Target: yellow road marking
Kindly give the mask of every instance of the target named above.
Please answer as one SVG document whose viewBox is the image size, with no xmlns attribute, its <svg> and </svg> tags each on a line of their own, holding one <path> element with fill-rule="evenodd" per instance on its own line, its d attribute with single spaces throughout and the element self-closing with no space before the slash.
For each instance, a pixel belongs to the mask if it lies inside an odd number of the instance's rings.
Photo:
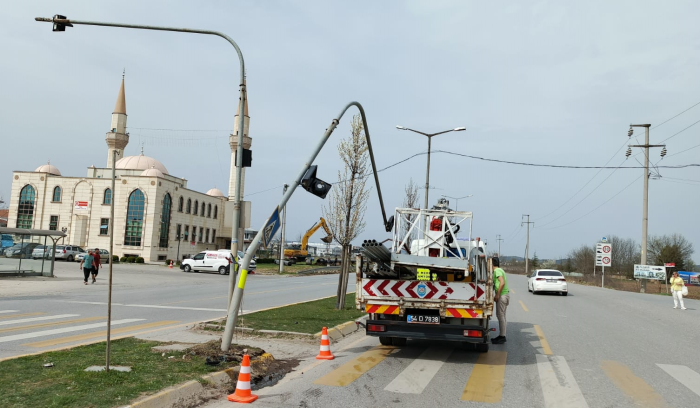
<svg viewBox="0 0 700 408">
<path fill-rule="evenodd" d="M 384 346 L 376 346 L 354 359 L 349 361 L 330 373 L 314 381 L 314 384 L 333 386 L 347 386 L 385 359 L 396 348 Z"/>
<path fill-rule="evenodd" d="M 496 403 L 501 402 L 504 380 L 507 352 L 501 351 L 492 351 L 480 354 L 462 394 L 461 400 L 466 401 L 473 401 L 489 403 Z"/>
<path fill-rule="evenodd" d="M 662 408 L 669 407 L 658 393 L 642 379 L 633 374 L 631 370 L 626 366 L 616 361 L 603 361 L 600 366 L 606 374 L 615 384 L 619 388 L 630 398 L 634 401 L 636 406 Z"/>
<path fill-rule="evenodd" d="M 538 325 L 534 325 L 535 330 L 537 335 L 539 338 L 541 345 L 544 354 L 548 355 L 552 355 L 553 354 L 551 349 L 541 329 Z"/>
<path fill-rule="evenodd" d="M 513 289 L 509 289 L 509 293 L 511 293 L 515 294 L 516 293 Z"/>
<path fill-rule="evenodd" d="M 106 317 L 89 317 L 85 318 L 69 320 L 52 322 L 36 324 L 29 325 L 25 326 L 15 327 L 0 329 L 0 333 L 21 330 L 27 330 L 45 327 L 76 323 L 98 320 L 102 319 L 106 319 Z"/>
<path fill-rule="evenodd" d="M 520 304 L 524 311 L 526 312 L 530 311 L 528 309 L 522 301 L 519 301 Z"/>
<path fill-rule="evenodd" d="M 102 331 L 71 336 L 31 343 L 23 344 L 23 346 L 36 347 L 45 347 L 52 346 L 57 344 L 74 342 L 93 338 L 106 337 L 107 331 Z M 127 327 L 124 327 L 116 329 L 112 329 L 110 335 L 115 334 L 161 326 L 179 323 L 179 321 L 158 321 L 160 322 L 155 322 Z"/>
<path fill-rule="evenodd" d="M 43 315 L 47 313 L 39 312 L 33 312 L 31 313 L 27 313 L 8 315 L 2 315 L 1 314 L 0 319 L 8 319 L 21 317 L 32 316 Z"/>
</svg>

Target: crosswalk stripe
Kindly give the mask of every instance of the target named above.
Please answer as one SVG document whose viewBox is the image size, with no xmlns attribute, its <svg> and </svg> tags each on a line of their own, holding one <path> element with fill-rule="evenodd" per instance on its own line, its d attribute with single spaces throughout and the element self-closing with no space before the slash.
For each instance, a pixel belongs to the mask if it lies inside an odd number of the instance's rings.
<svg viewBox="0 0 700 408">
<path fill-rule="evenodd" d="M 588 405 L 583 396 L 564 357 L 539 354 L 536 354 L 537 367 L 540 378 L 541 387 L 544 395 L 545 408 L 587 408 Z"/>
<path fill-rule="evenodd" d="M 491 403 L 497 403 L 501 401 L 504 382 L 505 369 L 507 356 L 507 352 L 501 351 L 493 351 L 480 354 L 470 376 L 461 396 L 461 400 L 466 401 L 473 401 Z"/>
<path fill-rule="evenodd" d="M 106 337 L 106 330 L 103 331 L 95 332 L 54 339 L 31 343 L 23 344 L 23 346 L 36 347 L 46 347 L 55 345 L 80 341 L 95 338 Z M 179 321 L 158 321 L 144 324 L 113 329 L 110 331 L 110 335 L 114 335 L 127 332 L 147 329 L 160 326 L 164 326 L 179 323 Z"/>
<path fill-rule="evenodd" d="M 132 307 L 147 308 L 165 309 L 182 310 L 207 311 L 223 312 L 227 312 L 229 310 L 225 309 L 209 308 L 187 307 L 176 306 L 156 305 L 130 304 L 112 303 L 112 306 Z M 98 305 L 107 305 L 107 302 L 98 302 L 76 301 L 67 301 L 67 303 L 91 304 Z"/>
<path fill-rule="evenodd" d="M 59 334 L 70 332 L 90 329 L 97 328 L 106 327 L 107 323 L 103 322 L 104 323 L 99 323 L 75 326 L 59 329 L 54 329 L 20 334 L 0 337 L 0 343 L 26 339 Z M 111 321 L 111 325 L 117 325 L 146 320 L 144 319 L 122 319 L 122 320 Z"/>
<path fill-rule="evenodd" d="M 613 382 L 620 389 L 630 398 L 634 401 L 636 406 L 651 407 L 669 407 L 661 396 L 655 392 L 653 388 L 641 378 L 636 376 L 628 367 L 616 361 L 603 361 L 600 366 L 606 374 Z"/>
<path fill-rule="evenodd" d="M 32 322 L 37 321 L 60 319 L 70 317 L 75 317 L 80 316 L 77 314 L 64 314 L 60 315 L 55 315 L 30 318 L 7 321 L 0 322 L 0 326 L 16 324 Z"/>
<path fill-rule="evenodd" d="M 676 365 L 656 364 L 663 370 L 689 389 L 696 394 L 700 396 L 700 375 L 696 372 L 688 367 L 680 365 Z"/>
<path fill-rule="evenodd" d="M 33 312 L 31 313 L 26 313 L 16 314 L 12 315 L 0 316 L 0 319 L 7 319 L 21 317 L 30 316 L 34 316 L 46 314 L 47 313 L 37 312 Z"/>
<path fill-rule="evenodd" d="M 385 359 L 396 348 L 384 346 L 377 346 L 363 353 L 355 359 L 349 361 L 333 371 L 318 379 L 313 384 L 333 386 L 347 386 Z"/>
<path fill-rule="evenodd" d="M 30 330 L 43 327 L 47 327 L 61 325 L 71 324 L 97 320 L 106 319 L 106 317 L 90 317 L 86 318 L 68 320 L 65 320 L 54 322 L 41 323 L 37 324 L 0 329 L 0 333 L 23 330 Z"/>
<path fill-rule="evenodd" d="M 14 313 L 19 311 L 17 310 L 0 310 L 0 314 L 10 313 Z"/>
<path fill-rule="evenodd" d="M 431 347 L 427 349 L 394 379 L 384 390 L 388 391 L 402 393 L 420 394 L 425 388 L 443 365 L 454 349 L 447 347 Z"/>
</svg>

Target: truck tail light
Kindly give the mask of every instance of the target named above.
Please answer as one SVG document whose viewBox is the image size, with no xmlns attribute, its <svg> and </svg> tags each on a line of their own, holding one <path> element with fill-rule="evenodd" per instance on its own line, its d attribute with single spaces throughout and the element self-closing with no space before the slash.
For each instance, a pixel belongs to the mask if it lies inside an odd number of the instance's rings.
<svg viewBox="0 0 700 408">
<path fill-rule="evenodd" d="M 385 332 L 386 330 L 386 326 L 384 325 L 369 324 L 367 325 L 367 329 L 368 331 L 377 332 Z"/>
<path fill-rule="evenodd" d="M 465 337 L 483 337 L 482 332 L 483 331 L 477 330 L 465 330 L 464 329 L 463 334 Z"/>
</svg>

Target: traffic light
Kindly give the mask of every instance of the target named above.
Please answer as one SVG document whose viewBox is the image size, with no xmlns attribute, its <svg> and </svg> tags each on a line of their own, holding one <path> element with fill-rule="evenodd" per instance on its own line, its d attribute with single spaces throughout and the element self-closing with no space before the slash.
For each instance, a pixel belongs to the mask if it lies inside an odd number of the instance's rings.
<svg viewBox="0 0 700 408">
<path fill-rule="evenodd" d="M 302 187 L 309 192 L 323 199 L 324 199 L 331 188 L 331 184 L 316 178 L 317 166 L 313 165 L 308 168 L 301 181 Z"/>
<path fill-rule="evenodd" d="M 244 147 L 243 152 L 242 167 L 251 167 L 252 165 L 252 150 L 250 149 L 245 149 Z M 237 166 L 237 155 L 235 155 L 234 164 L 234 166 Z"/>
<path fill-rule="evenodd" d="M 65 31 L 66 26 L 73 27 L 73 25 L 69 23 L 60 23 L 56 22 L 57 19 L 61 19 L 65 20 L 66 18 L 65 16 L 61 15 L 54 15 L 53 18 L 54 22 L 53 23 L 53 30 L 51 30 L 55 32 L 60 31 Z"/>
</svg>

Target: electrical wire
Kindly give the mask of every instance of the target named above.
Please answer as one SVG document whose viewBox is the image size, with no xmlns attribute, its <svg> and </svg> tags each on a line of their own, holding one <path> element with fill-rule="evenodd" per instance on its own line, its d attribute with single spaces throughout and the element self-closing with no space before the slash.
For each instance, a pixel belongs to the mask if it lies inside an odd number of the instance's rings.
<svg viewBox="0 0 700 408">
<path fill-rule="evenodd" d="M 700 123 L 700 120 L 697 121 L 683 129 L 678 132 L 659 142 L 660 144 L 674 137 L 688 129 L 694 126 L 699 123 Z"/>
</svg>

